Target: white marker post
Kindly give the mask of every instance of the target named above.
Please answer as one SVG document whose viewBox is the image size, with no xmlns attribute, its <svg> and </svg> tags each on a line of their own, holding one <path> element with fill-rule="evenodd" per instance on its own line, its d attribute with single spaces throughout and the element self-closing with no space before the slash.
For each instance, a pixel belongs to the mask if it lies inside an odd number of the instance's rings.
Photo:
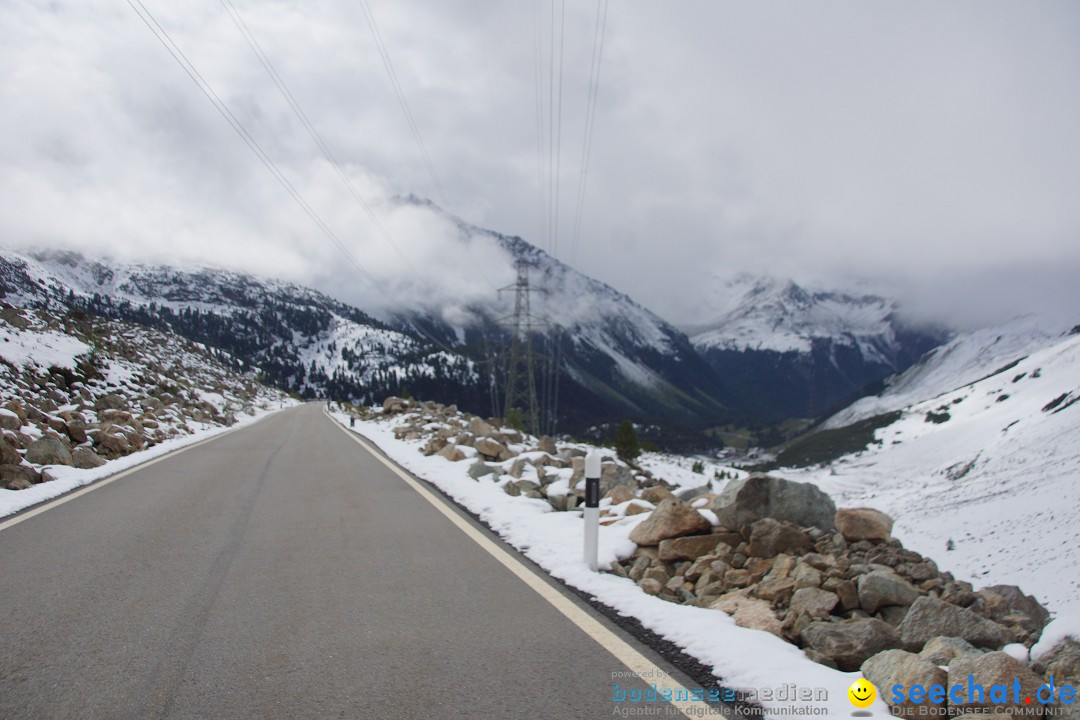
<svg viewBox="0 0 1080 720">
<path fill-rule="evenodd" d="M 601 455 L 595 451 L 590 451 L 585 457 L 585 504 L 583 513 L 584 523 L 584 559 L 591 571 L 598 571 L 598 543 L 599 497 L 599 484 L 601 473 Z"/>
</svg>

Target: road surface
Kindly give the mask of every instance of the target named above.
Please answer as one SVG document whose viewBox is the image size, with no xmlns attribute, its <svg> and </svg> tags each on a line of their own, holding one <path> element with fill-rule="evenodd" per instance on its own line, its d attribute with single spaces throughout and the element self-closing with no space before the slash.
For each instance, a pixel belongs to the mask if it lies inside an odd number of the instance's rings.
<svg viewBox="0 0 1080 720">
<path fill-rule="evenodd" d="M 173 456 L 0 531 L 0 718 L 550 718 L 604 718 L 613 716 L 612 677 L 625 666 L 493 557 L 393 472 L 339 429 L 313 404 L 286 411 Z M 665 670 L 675 672 L 645 648 L 637 648 Z M 620 677 L 620 687 L 642 687 Z"/>
</svg>

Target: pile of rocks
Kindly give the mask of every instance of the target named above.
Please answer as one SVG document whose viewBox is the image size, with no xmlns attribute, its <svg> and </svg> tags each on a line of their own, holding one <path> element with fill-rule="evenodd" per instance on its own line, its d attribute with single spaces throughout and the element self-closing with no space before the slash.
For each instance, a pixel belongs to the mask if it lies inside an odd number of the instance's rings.
<svg viewBox="0 0 1080 720">
<path fill-rule="evenodd" d="M 665 500 L 630 536 L 640 546 L 629 560 L 614 563 L 611 570 L 636 582 L 643 591 L 673 602 L 724 611 L 740 626 L 766 631 L 803 648 L 808 658 L 843 671 L 859 671 L 880 688 L 965 684 L 970 675 L 987 688 L 1020 679 L 1024 695 L 1020 704 L 1053 675 L 1055 684 L 1080 682 L 1080 645 L 1068 640 L 1032 666 L 1022 660 L 1049 621 L 1049 612 L 1015 586 L 999 585 L 978 589 L 939 570 L 933 560 L 905 548 L 891 535 L 892 519 L 869 507 L 836 509 L 832 500 L 815 486 L 758 474 L 730 482 L 720 495 L 703 494 L 720 524 L 709 524 L 690 504 L 678 499 Z"/>
<path fill-rule="evenodd" d="M 33 343 L 36 337 L 66 335 L 94 349 L 72 366 L 44 367 L 37 363 L 17 364 L 0 357 L 0 488 L 18 491 L 50 479 L 50 466 L 98 467 L 111 460 L 195 431 L 191 424 L 229 426 L 236 422 L 235 412 L 252 412 L 256 406 L 281 399 L 282 395 L 222 366 L 207 350 L 170 334 L 121 322 L 75 315 L 55 315 L 0 303 L 0 328 L 8 337 Z M 222 408 L 207 400 L 207 396 L 227 400 Z"/>
<path fill-rule="evenodd" d="M 549 436 L 533 437 L 507 426 L 498 418 L 485 419 L 460 412 L 456 406 L 389 396 L 382 405 L 382 416 L 395 416 L 399 423 L 393 430 L 395 438 L 423 442 L 419 450 L 426 456 L 438 455 L 452 462 L 469 461 L 468 473 L 472 478 L 510 476 L 501 485 L 507 494 L 545 500 L 557 511 L 567 511 L 576 509 L 584 500 L 584 460 L 586 449 L 566 445 L 560 446 Z M 602 496 L 612 498 L 613 504 L 627 503 L 626 513 L 646 512 L 667 497 L 673 497 L 669 486 L 646 470 L 632 466 L 611 455 L 603 458 L 600 491 Z M 606 508 L 602 515 L 604 522 L 613 522 L 622 516 Z"/>
</svg>

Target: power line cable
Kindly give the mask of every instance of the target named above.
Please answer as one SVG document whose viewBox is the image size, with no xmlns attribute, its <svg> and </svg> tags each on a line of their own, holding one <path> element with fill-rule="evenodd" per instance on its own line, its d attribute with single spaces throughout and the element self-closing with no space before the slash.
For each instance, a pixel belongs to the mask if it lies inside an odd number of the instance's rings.
<svg viewBox="0 0 1080 720">
<path fill-rule="evenodd" d="M 322 232 L 388 302 L 391 298 L 388 292 L 355 256 L 296 189 L 284 174 L 217 94 L 172 38 L 140 0 L 126 0 L 129 6 L 170 54 L 235 132 Z M 439 348 L 453 355 L 459 354 L 409 320 L 406 316 L 403 321 L 415 332 Z"/>
<path fill-rule="evenodd" d="M 599 92 L 600 75 L 606 31 L 608 11 L 608 0 L 597 0 L 597 14 L 594 35 L 593 53 L 590 69 L 590 80 L 586 111 L 586 118 L 582 148 L 578 189 L 573 230 L 571 238 L 570 262 L 573 264 L 576 254 L 581 227 L 595 123 L 597 101 Z"/>
<path fill-rule="evenodd" d="M 278 89 L 285 100 L 325 158 L 332 166 L 350 193 L 364 211 L 380 236 L 398 255 L 405 262 L 411 265 L 410 261 L 388 232 L 375 212 L 357 188 L 333 153 L 324 141 L 242 17 L 230 0 L 218 0 Z"/>
<path fill-rule="evenodd" d="M 382 38 L 377 22 L 367 0 L 358 0 L 372 35 L 395 94 L 401 107 L 422 159 L 426 167 L 443 206 L 449 209 L 449 203 L 441 181 L 434 167 L 411 109 L 406 99 L 393 64 Z"/>
</svg>

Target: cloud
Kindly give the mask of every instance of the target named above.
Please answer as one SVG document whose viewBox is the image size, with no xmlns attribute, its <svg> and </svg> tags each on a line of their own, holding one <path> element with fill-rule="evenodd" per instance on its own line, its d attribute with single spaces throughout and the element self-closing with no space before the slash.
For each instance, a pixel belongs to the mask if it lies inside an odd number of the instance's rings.
<svg viewBox="0 0 1080 720">
<path fill-rule="evenodd" d="M 862 277 L 960 318 L 1010 276 L 1015 292 L 1001 313 L 1055 299 L 1075 305 L 1080 293 L 1062 267 L 1080 267 L 1080 82 L 1080 10 L 1069 1 L 1026 4 L 983 2 L 872 4 L 836 0 L 811 6 L 724 2 L 611 3 L 581 238 L 571 242 L 596 5 L 567 3 L 561 92 L 535 80 L 551 70 L 550 4 L 411 1 L 371 4 L 451 211 L 474 223 L 530 240 L 674 319 L 708 277 L 750 270 L 839 282 Z M 6 245 L 59 246 L 135 259 L 212 263 L 314 284 L 370 308 L 427 299 L 455 313 L 513 278 L 508 262 L 483 237 L 464 245 L 455 225 L 432 213 L 389 200 L 412 193 L 439 199 L 375 49 L 358 3 L 344 0 L 233 2 L 357 190 L 377 211 L 393 242 L 384 239 L 295 117 L 219 2 L 145 3 L 289 180 L 378 283 L 371 286 L 282 189 L 126 4 L 96 0 L 44 3 L 16 0 L 1 5 L 0 113 L 0 236 Z M 551 236 L 548 165 L 559 146 L 559 233 Z M 541 108 L 538 133 L 537 99 L 561 98 L 561 125 Z"/>
</svg>

